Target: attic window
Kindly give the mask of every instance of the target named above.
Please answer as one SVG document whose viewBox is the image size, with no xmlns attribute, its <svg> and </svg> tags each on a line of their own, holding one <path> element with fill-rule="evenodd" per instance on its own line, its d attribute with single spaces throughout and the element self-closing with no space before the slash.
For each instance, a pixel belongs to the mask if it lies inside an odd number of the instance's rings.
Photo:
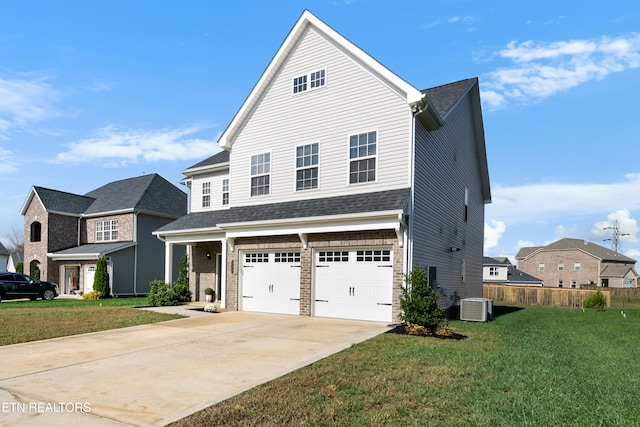
<svg viewBox="0 0 640 427">
<path fill-rule="evenodd" d="M 293 79 L 293 94 L 296 94 L 310 90 L 316 89 L 320 87 L 325 86 L 326 80 L 326 69 L 322 69 L 311 73 L 298 76 Z"/>
</svg>

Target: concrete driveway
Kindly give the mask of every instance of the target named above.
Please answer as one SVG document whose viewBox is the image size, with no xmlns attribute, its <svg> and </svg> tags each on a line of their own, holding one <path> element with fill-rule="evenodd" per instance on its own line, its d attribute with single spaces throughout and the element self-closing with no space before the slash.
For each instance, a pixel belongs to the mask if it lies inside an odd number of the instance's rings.
<svg viewBox="0 0 640 427">
<path fill-rule="evenodd" d="M 123 426 L 162 426 L 263 383 L 283 375 L 388 330 L 390 326 L 380 323 L 239 312 L 210 314 L 185 309 L 194 307 L 183 306 L 179 308 L 162 308 L 157 311 L 180 311 L 193 317 L 148 325 L 0 347 L 0 426 Z"/>
</svg>

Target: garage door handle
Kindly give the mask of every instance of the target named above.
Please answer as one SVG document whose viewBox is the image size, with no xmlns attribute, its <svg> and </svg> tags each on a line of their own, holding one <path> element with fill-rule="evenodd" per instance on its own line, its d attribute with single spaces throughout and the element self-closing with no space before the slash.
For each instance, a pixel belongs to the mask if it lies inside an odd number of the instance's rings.
<svg viewBox="0 0 640 427">
<path fill-rule="evenodd" d="M 378 265 L 379 269 L 381 267 L 388 267 L 392 268 L 394 266 L 392 265 Z"/>
<path fill-rule="evenodd" d="M 317 299 L 314 301 L 319 302 L 330 302 L 327 300 L 319 300 Z"/>
<path fill-rule="evenodd" d="M 331 267 L 328 265 L 316 265 L 317 268 L 324 267 L 329 268 L 327 267 Z"/>
<path fill-rule="evenodd" d="M 252 268 L 255 266 L 251 265 L 245 265 L 242 267 L 247 268 Z"/>
<path fill-rule="evenodd" d="M 295 301 L 300 301 L 300 298 L 290 298 L 290 300 Z"/>
<path fill-rule="evenodd" d="M 299 268 L 302 266 L 298 265 L 292 265 L 289 267 L 294 268 Z"/>
<path fill-rule="evenodd" d="M 377 305 L 392 306 L 392 303 L 377 303 Z"/>
<path fill-rule="evenodd" d="M 244 296 L 243 294 L 243 298 L 253 298 L 253 296 Z"/>
</svg>

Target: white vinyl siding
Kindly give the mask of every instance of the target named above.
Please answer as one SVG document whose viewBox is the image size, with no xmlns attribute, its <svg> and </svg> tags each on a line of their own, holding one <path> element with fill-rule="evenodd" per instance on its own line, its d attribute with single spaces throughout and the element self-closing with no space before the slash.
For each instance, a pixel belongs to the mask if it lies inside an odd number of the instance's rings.
<svg viewBox="0 0 640 427">
<path fill-rule="evenodd" d="M 194 178 L 191 187 L 191 192 L 190 196 L 191 202 L 191 211 L 193 212 L 213 210 L 229 207 L 223 204 L 223 180 L 229 177 L 228 172 L 223 173 L 221 173 L 199 176 Z M 210 207 L 203 206 L 203 183 L 208 182 L 210 183 Z"/>
<path fill-rule="evenodd" d="M 301 145 L 301 136 L 306 141 L 321 141 L 318 171 L 321 184 L 312 197 L 330 197 L 368 191 L 379 191 L 409 187 L 412 129 L 410 108 L 402 98 L 326 40 L 311 28 L 302 38 L 262 97 L 260 102 L 234 141 L 231 156 L 230 178 L 232 185 L 232 206 L 240 206 L 261 203 L 276 203 L 300 199 L 301 193 L 296 190 L 296 178 L 294 158 L 295 148 Z M 379 143 L 377 148 L 376 181 L 363 186 L 349 184 L 349 150 L 348 139 L 351 134 L 376 130 Z M 257 149 L 270 150 L 271 157 L 270 197 L 261 199 L 250 196 L 250 172 L 247 166 Z M 292 96 L 292 78 L 325 68 L 329 71 L 330 81 L 320 90 L 309 91 L 302 96 Z"/>
</svg>

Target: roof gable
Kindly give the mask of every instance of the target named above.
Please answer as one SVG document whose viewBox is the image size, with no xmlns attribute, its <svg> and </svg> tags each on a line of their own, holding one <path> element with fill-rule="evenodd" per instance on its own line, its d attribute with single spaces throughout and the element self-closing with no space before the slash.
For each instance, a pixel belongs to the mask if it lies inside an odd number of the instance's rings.
<svg viewBox="0 0 640 427">
<path fill-rule="evenodd" d="M 516 256 L 517 259 L 524 259 L 539 251 L 558 251 L 579 250 L 607 262 L 616 262 L 635 263 L 636 260 L 616 252 L 610 249 L 581 239 L 564 238 L 543 247 L 527 247 L 521 248 Z"/>
<path fill-rule="evenodd" d="M 423 104 L 425 99 L 424 94 L 393 73 L 373 58 L 323 22 L 306 9 L 292 29 L 241 107 L 218 140 L 218 146 L 227 149 L 231 148 L 236 136 L 271 83 L 303 35 L 312 28 L 332 43 L 350 58 L 377 78 L 385 82 L 385 84 L 405 99 L 408 105 L 414 105 Z"/>
<path fill-rule="evenodd" d="M 80 215 L 88 209 L 91 204 L 95 202 L 94 198 L 42 187 L 34 186 L 31 191 L 20 214 L 24 215 L 29 206 L 32 202 L 34 198 L 38 199 L 46 211 L 52 213 L 58 213 L 74 215 Z"/>
<path fill-rule="evenodd" d="M 174 216 L 180 216 L 186 213 L 187 194 L 182 191 L 156 173 L 137 177 L 111 182 L 84 195 L 95 199 L 94 203 L 83 212 L 87 215 L 93 215 L 126 210 L 135 210 Z"/>
</svg>

